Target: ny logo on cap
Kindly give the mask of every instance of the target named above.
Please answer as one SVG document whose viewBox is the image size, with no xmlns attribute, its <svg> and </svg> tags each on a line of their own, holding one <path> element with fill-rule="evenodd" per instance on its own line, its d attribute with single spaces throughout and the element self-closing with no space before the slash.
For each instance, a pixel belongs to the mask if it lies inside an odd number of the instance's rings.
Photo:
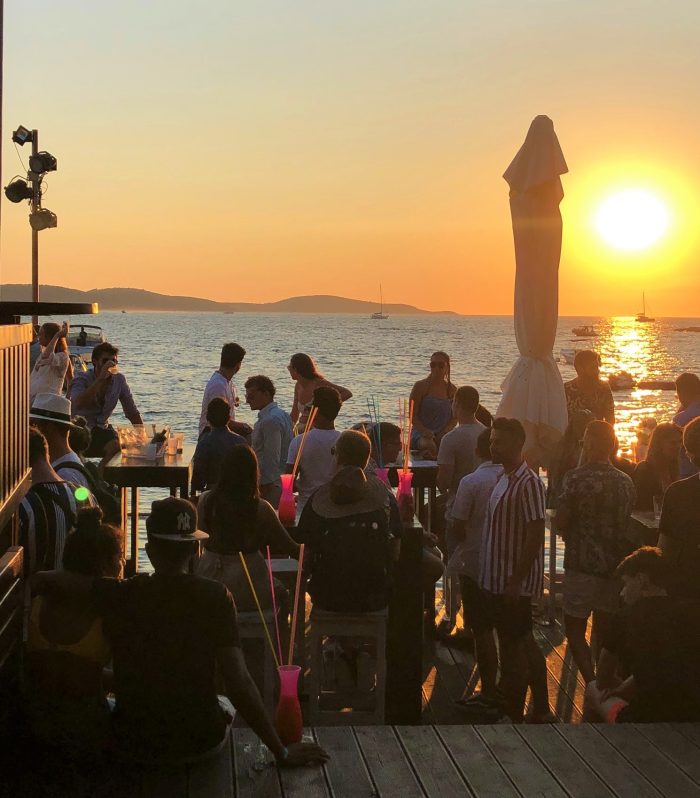
<svg viewBox="0 0 700 798">
<path fill-rule="evenodd" d="M 181 512 L 177 517 L 177 530 L 182 531 L 189 532 L 191 528 L 191 519 L 189 513 Z"/>
</svg>

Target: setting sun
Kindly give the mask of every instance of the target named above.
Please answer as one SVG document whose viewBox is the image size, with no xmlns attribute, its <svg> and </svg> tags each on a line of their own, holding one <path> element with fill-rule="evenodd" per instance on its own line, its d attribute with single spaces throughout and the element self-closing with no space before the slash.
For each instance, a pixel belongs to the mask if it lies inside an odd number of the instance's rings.
<svg viewBox="0 0 700 798">
<path fill-rule="evenodd" d="M 638 189 L 632 189 L 615 193 L 602 202 L 595 215 L 595 226 L 600 236 L 610 245 L 620 250 L 635 251 L 647 249 L 665 235 L 669 226 L 669 212 L 664 203 L 650 191 Z"/>
</svg>

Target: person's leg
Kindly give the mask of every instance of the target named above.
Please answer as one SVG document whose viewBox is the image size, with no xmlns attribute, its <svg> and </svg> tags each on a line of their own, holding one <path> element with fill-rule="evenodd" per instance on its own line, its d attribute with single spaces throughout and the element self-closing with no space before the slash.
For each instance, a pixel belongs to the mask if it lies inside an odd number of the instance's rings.
<svg viewBox="0 0 700 798">
<path fill-rule="evenodd" d="M 529 683 L 532 693 L 533 706 L 532 711 L 532 716 L 535 721 L 551 716 L 548 691 L 546 659 L 532 632 L 526 637 L 526 644 L 529 674 Z"/>
<path fill-rule="evenodd" d="M 581 673 L 584 680 L 587 683 L 594 679 L 595 673 L 591 651 L 586 639 L 586 632 L 588 620 L 588 616 L 581 618 L 564 613 L 564 623 L 567 642 L 575 663 Z"/>
<path fill-rule="evenodd" d="M 488 602 L 489 598 L 476 582 L 468 576 L 462 574 L 459 581 L 464 609 L 465 626 L 468 622 L 474 634 L 475 656 L 481 682 L 481 693 L 484 698 L 491 699 L 497 698 L 498 653 L 494 636 L 494 624 L 492 611 Z M 463 698 L 469 698 L 466 687 Z"/>
<path fill-rule="evenodd" d="M 576 665 L 581 673 L 586 683 L 590 682 L 594 677 L 594 664 L 590 648 L 586 640 L 586 634 L 588 619 L 591 613 L 593 596 L 593 578 L 588 575 L 570 571 L 565 571 L 563 587 L 563 604 L 564 624 L 567 641 Z"/>
<path fill-rule="evenodd" d="M 503 694 L 506 704 L 506 712 L 514 723 L 522 723 L 528 680 L 529 663 L 528 658 L 528 638 L 532 633 L 530 597 L 522 597 L 516 602 L 506 602 L 502 595 L 493 596 L 496 616 L 496 626 L 499 642 L 501 662 L 501 674 L 498 686 Z"/>
</svg>

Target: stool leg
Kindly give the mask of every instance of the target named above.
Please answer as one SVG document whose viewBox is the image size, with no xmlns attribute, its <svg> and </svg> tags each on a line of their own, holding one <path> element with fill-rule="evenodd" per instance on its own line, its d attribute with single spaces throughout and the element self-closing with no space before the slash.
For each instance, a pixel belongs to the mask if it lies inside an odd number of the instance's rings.
<svg viewBox="0 0 700 798">
<path fill-rule="evenodd" d="M 386 624 L 382 623 L 377 632 L 376 640 L 377 656 L 375 695 L 375 722 L 378 724 L 384 724 L 385 716 L 385 699 L 386 677 Z"/>
<path fill-rule="evenodd" d="M 317 725 L 319 710 L 319 697 L 322 679 L 322 637 L 318 631 L 318 627 L 312 621 L 310 636 L 310 662 L 309 685 L 309 724 L 312 726 Z"/>
</svg>

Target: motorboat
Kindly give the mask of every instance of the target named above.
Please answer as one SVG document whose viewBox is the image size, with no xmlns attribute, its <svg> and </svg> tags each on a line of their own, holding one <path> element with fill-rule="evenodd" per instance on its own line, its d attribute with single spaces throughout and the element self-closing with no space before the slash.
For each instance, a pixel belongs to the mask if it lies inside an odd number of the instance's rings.
<svg viewBox="0 0 700 798">
<path fill-rule="evenodd" d="M 611 390 L 615 391 L 631 389 L 635 387 L 636 383 L 632 375 L 625 371 L 622 371 L 618 373 L 611 375 L 608 380 Z"/>
<path fill-rule="evenodd" d="M 82 324 L 71 327 L 67 337 L 67 344 L 72 354 L 78 355 L 85 357 L 89 360 L 93 350 L 97 345 L 107 340 L 101 327 L 97 325 Z"/>
<path fill-rule="evenodd" d="M 589 325 L 573 328 L 573 333 L 578 337 L 597 337 L 597 333 L 594 327 Z"/>
<path fill-rule="evenodd" d="M 380 285 L 380 308 L 379 312 L 375 312 L 371 314 L 370 318 L 374 320 L 384 320 L 389 318 L 388 315 L 384 314 L 383 309 L 383 297 L 381 283 Z"/>
</svg>

